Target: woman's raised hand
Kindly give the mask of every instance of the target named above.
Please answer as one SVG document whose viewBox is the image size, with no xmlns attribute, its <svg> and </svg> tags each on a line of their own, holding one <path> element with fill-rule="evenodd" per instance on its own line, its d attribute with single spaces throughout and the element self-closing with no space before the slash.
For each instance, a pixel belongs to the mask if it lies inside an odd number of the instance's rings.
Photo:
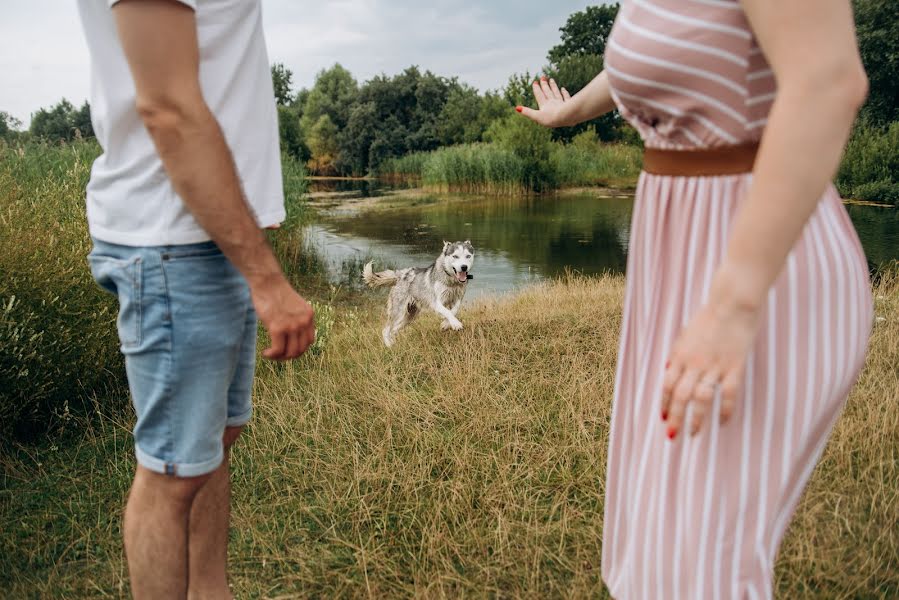
<svg viewBox="0 0 899 600">
<path fill-rule="evenodd" d="M 535 110 L 527 107 L 519 106 L 515 109 L 524 116 L 544 126 L 554 128 L 568 125 L 564 116 L 566 105 L 572 98 L 565 88 L 560 89 L 555 81 L 543 76 L 533 83 L 533 90 L 539 109 Z"/>
</svg>

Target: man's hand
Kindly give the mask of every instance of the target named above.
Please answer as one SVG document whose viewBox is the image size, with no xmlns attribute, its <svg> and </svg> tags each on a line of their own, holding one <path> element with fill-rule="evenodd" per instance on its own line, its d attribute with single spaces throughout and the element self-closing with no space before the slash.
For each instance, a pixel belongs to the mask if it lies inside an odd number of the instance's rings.
<svg viewBox="0 0 899 600">
<path fill-rule="evenodd" d="M 304 353 L 315 341 L 316 331 L 314 321 L 314 312 L 312 306 L 294 290 L 283 276 L 279 276 L 268 282 L 251 286 L 252 299 L 260 320 L 271 336 L 271 347 L 262 352 L 265 358 L 276 361 L 284 361 L 296 359 Z"/>
</svg>

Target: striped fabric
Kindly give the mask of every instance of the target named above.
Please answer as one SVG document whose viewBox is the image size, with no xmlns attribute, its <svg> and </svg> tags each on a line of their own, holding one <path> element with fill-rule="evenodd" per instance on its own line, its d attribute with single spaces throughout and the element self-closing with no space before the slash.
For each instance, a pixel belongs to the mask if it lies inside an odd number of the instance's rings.
<svg viewBox="0 0 899 600">
<path fill-rule="evenodd" d="M 662 148 L 714 147 L 759 140 L 777 88 L 774 75 L 754 39 L 739 2 L 727 0 L 629 0 L 623 5 L 609 41 L 606 56 L 606 70 L 622 115 L 638 129 L 648 146 Z"/>
<path fill-rule="evenodd" d="M 713 273 L 723 259 L 733 219 L 751 183 L 752 175 L 717 177 L 670 177 L 641 174 L 633 219 L 624 317 L 613 412 L 606 491 L 602 567 L 603 577 L 616 599 L 772 598 L 773 561 L 789 520 L 864 361 L 873 312 L 866 262 L 857 236 L 833 186 L 825 194 L 770 293 L 757 341 L 749 359 L 746 382 L 734 419 L 723 427 L 714 418 L 699 437 L 668 441 L 660 414 L 663 368 L 677 334 L 706 300 Z M 638 128 L 648 146 L 664 148 L 715 147 L 758 140 L 776 91 L 773 76 L 757 46 L 738 2 L 722 0 L 629 0 L 623 5 L 608 46 L 605 66 L 621 113 Z"/>
</svg>

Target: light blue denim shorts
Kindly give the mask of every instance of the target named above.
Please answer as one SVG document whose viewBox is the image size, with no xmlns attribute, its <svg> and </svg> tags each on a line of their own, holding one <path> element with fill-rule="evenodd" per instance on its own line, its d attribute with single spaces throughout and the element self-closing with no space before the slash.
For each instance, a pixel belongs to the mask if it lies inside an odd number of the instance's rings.
<svg viewBox="0 0 899 600">
<path fill-rule="evenodd" d="M 93 276 L 99 285 L 119 298 L 117 326 L 137 421 L 134 434 L 138 464 L 154 472 L 179 477 L 194 477 L 214 472 L 223 461 L 223 435 L 226 427 L 247 425 L 252 415 L 251 393 L 255 366 L 257 320 L 246 281 L 214 243 L 158 247 L 128 247 L 95 240 L 89 259 Z"/>
</svg>

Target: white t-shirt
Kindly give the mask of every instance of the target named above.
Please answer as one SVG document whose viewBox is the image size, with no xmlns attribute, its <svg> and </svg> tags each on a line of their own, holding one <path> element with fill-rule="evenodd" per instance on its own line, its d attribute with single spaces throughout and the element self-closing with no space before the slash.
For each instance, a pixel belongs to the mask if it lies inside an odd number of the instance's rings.
<svg viewBox="0 0 899 600">
<path fill-rule="evenodd" d="M 104 152 L 94 163 L 87 191 L 87 213 L 91 235 L 103 241 L 128 246 L 150 246 L 191 244 L 210 240 L 173 188 L 151 139 L 135 107 L 136 96 L 133 78 L 119 40 L 111 8 L 118 0 L 79 0 L 79 11 L 92 62 L 91 113 L 94 131 Z M 233 155 L 247 200 L 261 228 L 281 223 L 285 217 L 277 116 L 269 62 L 263 33 L 260 0 L 179 0 L 196 12 L 200 61 L 199 71 L 203 96 L 219 123 Z"/>
</svg>

